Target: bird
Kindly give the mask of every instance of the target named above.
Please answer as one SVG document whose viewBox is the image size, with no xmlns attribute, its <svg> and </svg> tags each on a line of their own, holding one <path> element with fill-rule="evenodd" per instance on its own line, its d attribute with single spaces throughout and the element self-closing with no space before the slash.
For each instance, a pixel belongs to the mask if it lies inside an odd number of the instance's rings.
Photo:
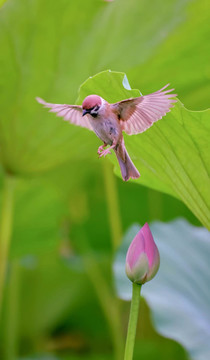
<svg viewBox="0 0 210 360">
<path fill-rule="evenodd" d="M 129 135 L 133 135 L 141 133 L 145 131 L 153 125 L 153 123 L 161 119 L 174 106 L 176 94 L 171 93 L 174 89 L 165 89 L 170 85 L 168 84 L 157 91 L 147 95 L 127 99 L 114 103 L 109 103 L 100 96 L 95 94 L 88 95 L 84 100 L 82 105 L 74 105 L 49 103 L 38 97 L 35 99 L 41 104 L 50 109 L 49 111 L 58 114 L 56 115 L 73 124 L 94 131 L 98 138 L 102 139 L 103 145 L 99 146 L 98 151 L 99 157 L 105 156 L 111 153 L 112 148 L 116 155 L 121 171 L 122 179 L 127 182 L 130 178 L 135 179 L 140 178 L 140 173 L 133 163 L 125 147 L 123 135 L 123 131 Z"/>
</svg>

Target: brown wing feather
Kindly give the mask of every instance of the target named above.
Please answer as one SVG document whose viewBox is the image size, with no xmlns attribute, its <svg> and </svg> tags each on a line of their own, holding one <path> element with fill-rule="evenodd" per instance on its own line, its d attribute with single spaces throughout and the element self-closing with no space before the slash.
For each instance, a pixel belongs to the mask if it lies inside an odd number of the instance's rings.
<svg viewBox="0 0 210 360">
<path fill-rule="evenodd" d="M 82 107 L 79 105 L 56 104 L 54 104 L 45 102 L 43 99 L 37 97 L 36 100 L 47 108 L 50 108 L 50 112 L 52 112 L 56 113 L 58 117 L 63 117 L 65 121 L 68 121 L 73 124 L 79 126 L 86 128 L 93 131 L 93 129 L 91 125 L 87 116 L 86 115 L 83 119 L 82 112 Z"/>
<path fill-rule="evenodd" d="M 131 135 L 140 133 L 151 127 L 153 123 L 161 119 L 166 113 L 170 111 L 170 108 L 174 106 L 176 99 L 171 99 L 178 95 L 169 93 L 175 89 L 172 89 L 163 91 L 169 84 L 161 89 L 153 93 L 148 95 L 135 98 L 128 99 L 111 105 L 118 114 L 122 128 L 127 134 Z"/>
</svg>

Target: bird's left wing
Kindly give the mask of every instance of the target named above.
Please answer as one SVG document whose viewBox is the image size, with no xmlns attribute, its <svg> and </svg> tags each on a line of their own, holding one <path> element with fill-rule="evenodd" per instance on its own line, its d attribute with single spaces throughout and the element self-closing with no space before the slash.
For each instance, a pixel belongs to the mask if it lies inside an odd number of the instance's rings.
<svg viewBox="0 0 210 360">
<path fill-rule="evenodd" d="M 136 98 L 127 99 L 111 105 L 113 109 L 117 114 L 121 125 L 123 130 L 129 135 L 137 134 L 143 132 L 147 129 L 152 126 L 152 124 L 163 117 L 170 109 L 177 100 L 172 98 L 177 95 L 169 93 L 175 89 L 165 90 L 168 85 L 159 90 L 151 94 L 145 96 L 141 96 Z"/>
<path fill-rule="evenodd" d="M 57 116 L 63 117 L 65 121 L 69 121 L 71 123 L 88 129 L 93 131 L 93 129 L 91 125 L 87 116 L 85 117 L 82 116 L 82 107 L 79 105 L 56 104 L 48 103 L 46 102 L 42 99 L 38 97 L 36 99 L 38 102 L 46 107 L 51 109 L 50 112 L 53 112 L 57 114 Z"/>
</svg>

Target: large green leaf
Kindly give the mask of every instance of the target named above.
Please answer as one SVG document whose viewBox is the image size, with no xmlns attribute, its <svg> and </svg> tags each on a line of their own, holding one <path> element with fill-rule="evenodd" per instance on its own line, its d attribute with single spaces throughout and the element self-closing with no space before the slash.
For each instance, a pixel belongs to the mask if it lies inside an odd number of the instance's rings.
<svg viewBox="0 0 210 360">
<path fill-rule="evenodd" d="M 192 226 L 184 220 L 180 219 L 167 224 L 159 222 L 155 222 L 151 224 L 151 229 L 160 252 L 161 263 L 159 271 L 154 280 L 143 286 L 142 291 L 142 296 L 145 297 L 152 311 L 155 328 L 163 335 L 174 339 L 183 345 L 190 354 L 191 358 L 197 360 L 205 360 L 209 358 L 210 352 L 210 344 L 208 340 L 210 336 L 210 307 L 209 309 L 210 295 L 209 283 L 210 275 L 209 263 L 210 251 L 210 233 L 206 229 Z M 127 250 L 129 245 L 139 228 L 136 224 L 128 232 L 125 236 L 124 241 L 117 255 L 114 267 L 116 282 L 116 286 L 120 297 L 127 300 L 131 298 L 132 287 L 130 282 L 125 275 L 125 259 Z"/>
<path fill-rule="evenodd" d="M 59 232 L 59 227 L 62 227 L 62 220 L 65 213 L 65 204 L 54 187 L 40 181 L 34 180 L 32 181 L 19 181 L 16 188 L 16 195 L 14 213 L 14 228 L 12 233 L 12 237 L 10 253 L 11 257 L 19 257 L 30 254 L 45 253 L 57 247 L 61 236 Z"/>
<path fill-rule="evenodd" d="M 156 123 L 144 133 L 133 136 L 124 136 L 126 146 L 131 157 L 142 175 L 136 182 L 170 194 L 177 197 L 183 201 L 206 227 L 210 228 L 210 143 L 209 139 L 210 129 L 210 110 L 199 112 L 188 111 L 179 101 L 169 114 Z M 137 90 L 131 90 L 125 74 L 106 71 L 88 79 L 80 88 L 80 92 L 79 103 L 84 96 L 94 92 L 94 91 L 110 102 L 114 102 L 127 97 L 137 96 Z M 118 164 L 115 169 L 117 174 L 121 176 Z M 111 158 L 116 163 L 115 157 Z"/>
<path fill-rule="evenodd" d="M 31 339 L 40 337 L 48 330 L 52 329 L 65 318 L 67 314 L 73 314 L 80 305 L 81 307 L 84 300 L 84 293 L 86 296 L 87 304 L 91 296 L 93 302 L 93 296 L 89 290 L 88 286 L 81 262 L 72 255 L 71 258 L 72 265 L 67 267 L 63 258 L 59 255 L 57 251 L 52 251 L 47 254 L 47 257 L 41 256 L 29 256 L 22 259 L 21 272 L 22 287 L 21 290 L 21 302 L 19 310 L 22 320 L 19 329 L 21 336 Z"/>
</svg>

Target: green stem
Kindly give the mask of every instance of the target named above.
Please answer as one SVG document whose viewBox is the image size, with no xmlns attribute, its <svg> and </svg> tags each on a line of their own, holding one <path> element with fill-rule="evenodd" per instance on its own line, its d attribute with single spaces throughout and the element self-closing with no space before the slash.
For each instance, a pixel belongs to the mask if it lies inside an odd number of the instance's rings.
<svg viewBox="0 0 210 360">
<path fill-rule="evenodd" d="M 4 336 L 4 360 L 12 360 L 17 359 L 18 355 L 18 324 L 19 304 L 20 270 L 20 268 L 18 260 L 13 260 L 10 267 L 10 273 L 7 296 L 6 313 L 5 333 Z"/>
<path fill-rule="evenodd" d="M 123 354 L 123 346 L 124 348 L 121 321 L 120 311 L 118 301 L 118 299 L 114 298 L 106 281 L 102 273 L 100 268 L 94 258 L 90 256 L 83 257 L 84 262 L 87 274 L 94 288 L 96 293 L 110 329 L 113 346 L 116 360 L 122 360 Z"/>
<path fill-rule="evenodd" d="M 113 173 L 113 168 L 109 161 L 106 159 L 104 162 L 104 180 L 106 195 L 108 209 L 109 221 L 110 225 L 113 250 L 114 251 L 118 248 L 121 242 L 122 234 L 122 228 L 120 214 L 118 196 L 117 188 L 116 183 L 116 178 Z"/>
<path fill-rule="evenodd" d="M 7 268 L 8 258 L 12 228 L 13 204 L 14 190 L 15 180 L 12 176 L 6 175 L 4 180 L 4 184 L 2 198 L 2 206 L 0 220 L 0 317 L 1 317 L 3 298 L 6 273 Z"/>
<path fill-rule="evenodd" d="M 140 293 L 141 287 L 142 286 L 135 283 L 133 283 L 132 293 L 132 297 L 130 313 L 128 328 L 127 335 L 125 350 L 124 360 L 132 360 L 133 358 L 133 353 L 135 341 L 136 331 L 138 316 L 140 297 Z"/>
<path fill-rule="evenodd" d="M 151 189 L 147 189 L 148 199 L 147 204 L 148 202 L 149 213 L 149 217 L 152 219 L 158 219 L 162 220 L 163 218 L 163 194 L 157 191 Z M 155 203 L 155 207 L 154 205 Z"/>
<path fill-rule="evenodd" d="M 113 254 L 119 246 L 121 242 L 122 236 L 122 228 L 118 195 L 118 191 L 116 182 L 116 178 L 113 172 L 113 166 L 106 158 L 104 162 L 104 183 L 108 210 L 109 222 L 111 235 Z M 121 309 L 120 304 L 118 299 L 109 293 L 108 288 L 106 291 L 106 302 L 102 295 L 98 294 L 99 298 L 101 297 L 101 303 L 104 309 L 111 331 L 113 341 L 113 345 L 115 350 L 115 358 L 121 360 L 123 356 L 123 335 L 122 330 Z M 105 290 L 104 286 L 99 282 L 101 286 L 96 289 L 100 292 Z"/>
</svg>

